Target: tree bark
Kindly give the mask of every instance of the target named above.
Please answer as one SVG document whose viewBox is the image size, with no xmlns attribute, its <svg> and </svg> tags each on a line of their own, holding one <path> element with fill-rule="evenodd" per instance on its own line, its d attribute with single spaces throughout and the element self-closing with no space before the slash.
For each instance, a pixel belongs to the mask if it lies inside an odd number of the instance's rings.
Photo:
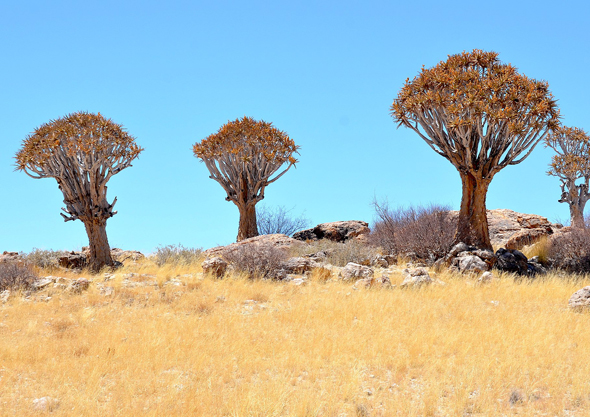
<svg viewBox="0 0 590 417">
<path fill-rule="evenodd" d="M 90 222 L 84 222 L 89 240 L 89 267 L 92 271 L 97 272 L 105 266 L 112 266 L 114 263 L 110 253 L 110 248 L 107 237 L 106 230 L 106 220 L 97 220 Z"/>
<path fill-rule="evenodd" d="M 237 242 L 248 238 L 254 237 L 259 235 L 257 225 L 257 220 L 256 216 L 255 203 L 250 203 L 243 206 L 238 206 L 240 215 L 239 224 L 239 228 L 237 238 Z"/>
<path fill-rule="evenodd" d="M 578 228 L 583 229 L 586 227 L 583 214 L 585 202 L 582 204 L 580 204 L 584 201 L 580 198 L 575 201 L 569 203 L 570 212 L 571 220 L 571 226 L 574 228 Z"/>
<path fill-rule="evenodd" d="M 488 189 L 491 179 L 482 179 L 477 177 L 471 173 L 460 173 L 462 181 L 462 198 L 458 221 L 457 229 L 454 240 L 454 244 L 462 242 L 480 249 L 484 249 L 493 250 L 490 240 L 487 220 L 486 197 Z"/>
</svg>

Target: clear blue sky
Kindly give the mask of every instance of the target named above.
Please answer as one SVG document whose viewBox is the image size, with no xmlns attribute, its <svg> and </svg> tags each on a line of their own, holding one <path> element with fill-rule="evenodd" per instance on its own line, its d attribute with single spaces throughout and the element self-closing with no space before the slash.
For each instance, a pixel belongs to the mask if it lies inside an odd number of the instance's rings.
<svg viewBox="0 0 590 417">
<path fill-rule="evenodd" d="M 300 163 L 267 189 L 265 205 L 294 207 L 293 214 L 305 213 L 314 223 L 354 219 L 373 221 L 372 200 L 374 196 L 396 205 L 439 203 L 458 208 L 461 196 L 460 177 L 449 162 L 435 153 L 410 129 L 396 128 L 388 109 L 407 77 L 413 78 L 423 65 L 430 67 L 454 53 L 476 48 L 498 52 L 502 61 L 511 63 L 528 76 L 547 81 L 561 108 L 564 124 L 589 129 L 590 7 L 587 2 L 509 1 L 416 2 L 378 1 L 99 1 L 0 1 L 0 86 L 0 183 L 3 189 L 0 210 L 0 250 L 78 249 L 88 243 L 82 222 L 64 222 L 59 214 L 63 198 L 54 179 L 35 180 L 14 169 L 13 157 L 25 137 L 40 124 L 75 111 L 98 112 L 125 126 L 145 150 L 135 163 L 109 181 L 109 200 L 117 196 L 119 213 L 107 223 L 110 246 L 151 252 L 159 245 L 178 243 L 196 248 L 231 243 L 237 234 L 238 210 L 191 152 L 192 144 L 214 132 L 225 122 L 245 115 L 269 121 L 288 133 L 300 147 Z M 487 199 L 487 208 L 504 208 L 543 215 L 552 220 L 569 218 L 567 205 L 558 203 L 559 182 L 545 174 L 552 152 L 539 146 L 524 163 L 506 168 L 493 179 Z"/>
</svg>

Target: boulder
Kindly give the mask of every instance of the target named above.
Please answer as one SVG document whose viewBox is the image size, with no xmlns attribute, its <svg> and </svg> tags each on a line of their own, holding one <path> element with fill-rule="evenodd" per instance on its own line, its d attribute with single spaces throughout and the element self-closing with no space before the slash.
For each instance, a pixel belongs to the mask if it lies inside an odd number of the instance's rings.
<svg viewBox="0 0 590 417">
<path fill-rule="evenodd" d="M 217 256 L 212 258 L 207 258 L 202 264 L 203 274 L 209 274 L 218 278 L 222 278 L 225 274 L 228 268 L 228 264 L 225 260 Z"/>
<path fill-rule="evenodd" d="M 128 250 L 124 250 L 117 248 L 112 248 L 111 251 L 111 256 L 115 261 L 123 263 L 127 261 L 131 261 L 135 262 L 145 258 L 145 255 L 138 251 Z"/>
<path fill-rule="evenodd" d="M 319 224 L 313 228 L 297 232 L 293 236 L 294 239 L 302 241 L 326 239 L 338 242 L 343 242 L 355 238 L 360 238 L 364 235 L 368 235 L 370 232 L 367 222 L 361 221 L 354 220 L 350 221 L 342 221 Z"/>
<path fill-rule="evenodd" d="M 569 299 L 568 306 L 573 309 L 580 310 L 586 309 L 590 308 L 590 286 L 587 286 L 575 292 Z"/>
<path fill-rule="evenodd" d="M 54 283 L 55 280 L 51 276 L 49 277 L 41 278 L 37 280 L 33 283 L 33 288 L 36 290 L 40 290 L 48 286 L 53 283 Z"/>
<path fill-rule="evenodd" d="M 425 268 L 417 268 L 413 269 L 405 269 L 403 272 L 404 279 L 399 288 L 417 288 L 426 285 L 432 284 L 433 281 L 430 276 L 428 272 Z"/>
<path fill-rule="evenodd" d="M 479 257 L 468 252 L 463 252 L 469 255 L 459 256 L 456 258 L 456 261 L 458 270 L 463 273 L 474 273 L 479 274 L 488 271 L 491 267 Z"/>
<path fill-rule="evenodd" d="M 294 246 L 304 245 L 304 243 L 299 240 L 294 239 L 282 234 L 271 234 L 269 235 L 261 235 L 224 246 L 220 246 L 208 249 L 203 253 L 208 257 L 223 256 L 223 254 L 231 252 L 244 245 L 257 244 L 274 246 L 273 247 L 287 250 Z"/>
<path fill-rule="evenodd" d="M 497 278 L 490 272 L 484 272 L 478 280 L 478 283 L 483 284 L 489 283 L 495 280 Z"/>
<path fill-rule="evenodd" d="M 4 251 L 0 257 L 0 263 L 11 263 L 20 262 L 23 260 L 22 259 L 18 252 L 16 252 Z"/>
<path fill-rule="evenodd" d="M 303 274 L 306 272 L 310 271 L 314 268 L 321 267 L 318 263 L 312 259 L 307 257 L 294 257 L 289 259 L 281 264 L 281 268 L 285 270 L 289 274 Z"/>
<path fill-rule="evenodd" d="M 345 281 L 352 280 L 356 278 L 370 278 L 374 276 L 374 272 L 372 268 L 354 263 L 350 262 L 339 272 L 340 278 Z"/>
<path fill-rule="evenodd" d="M 80 293 L 89 289 L 90 282 L 88 279 L 84 278 L 77 278 L 79 279 L 72 280 L 69 285 L 67 289 L 71 292 L 76 293 Z"/>
<path fill-rule="evenodd" d="M 11 294 L 11 291 L 9 290 L 5 290 L 1 292 L 0 293 L 0 302 L 5 303 L 7 302 Z"/>
<path fill-rule="evenodd" d="M 504 248 L 500 248 L 496 253 L 498 259 L 495 266 L 498 270 L 506 272 L 515 273 L 519 275 L 529 275 L 529 270 L 528 261 L 525 255 L 521 252 L 517 250 L 509 250 Z"/>
</svg>

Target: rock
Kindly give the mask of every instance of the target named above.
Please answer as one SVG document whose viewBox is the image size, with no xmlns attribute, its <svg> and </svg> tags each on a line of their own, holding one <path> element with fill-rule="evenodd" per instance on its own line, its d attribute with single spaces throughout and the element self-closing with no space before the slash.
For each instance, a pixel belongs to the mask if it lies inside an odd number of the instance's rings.
<svg viewBox="0 0 590 417">
<path fill-rule="evenodd" d="M 397 256 L 393 255 L 384 255 L 383 258 L 384 259 L 387 261 L 388 265 L 389 266 L 396 265 L 397 263 Z"/>
<path fill-rule="evenodd" d="M 376 284 L 385 289 L 390 289 L 393 287 L 391 283 L 390 279 L 388 275 L 383 275 L 380 277 L 375 279 Z"/>
<path fill-rule="evenodd" d="M 225 260 L 217 256 L 218 257 L 209 258 L 205 260 L 202 264 L 203 274 L 209 274 L 217 278 L 222 278 L 225 274 L 227 270 L 228 264 Z"/>
<path fill-rule="evenodd" d="M 345 281 L 351 280 L 355 278 L 368 278 L 373 277 L 374 273 L 373 269 L 369 267 L 360 265 L 355 263 L 349 262 L 339 273 L 340 278 Z"/>
<path fill-rule="evenodd" d="M 108 286 L 104 286 L 100 288 L 100 294 L 104 296 L 112 296 L 114 293 L 114 287 Z"/>
<path fill-rule="evenodd" d="M 271 234 L 269 235 L 262 235 L 247 239 L 225 246 L 221 246 L 209 249 L 203 252 L 208 257 L 223 256 L 223 254 L 231 252 L 244 245 L 256 244 L 269 245 L 276 248 L 288 250 L 292 247 L 304 245 L 304 243 L 289 237 L 283 234 Z"/>
<path fill-rule="evenodd" d="M 509 238 L 505 245 L 506 249 L 511 250 L 517 250 L 521 249 L 526 246 L 531 245 L 535 243 L 545 236 L 548 236 L 553 233 L 552 228 L 536 228 L 534 229 L 527 229 L 521 230 L 517 232 Z"/>
<path fill-rule="evenodd" d="M 366 278 L 360 279 L 356 281 L 353 287 L 355 289 L 360 289 L 358 288 L 367 289 L 374 285 L 373 284 L 374 282 L 374 278 L 372 277 L 368 277 Z"/>
<path fill-rule="evenodd" d="M 40 290 L 48 286 L 53 283 L 54 283 L 54 281 L 53 277 L 45 277 L 47 278 L 43 278 L 36 280 L 33 284 L 33 288 L 36 290 Z"/>
<path fill-rule="evenodd" d="M 18 252 L 4 251 L 0 257 L 0 263 L 11 263 L 18 262 L 16 263 L 22 262 L 22 258 L 19 254 Z"/>
<path fill-rule="evenodd" d="M 123 263 L 127 261 L 131 261 L 136 262 L 140 260 L 145 258 L 145 255 L 138 251 L 128 250 L 124 250 L 117 248 L 113 248 L 111 251 L 111 256 L 115 261 Z"/>
<path fill-rule="evenodd" d="M 417 288 L 426 285 L 432 284 L 433 281 L 430 276 L 428 272 L 425 268 L 416 268 L 414 269 L 405 269 L 403 272 L 404 280 L 400 286 L 400 288 L 404 288 L 413 287 Z"/>
<path fill-rule="evenodd" d="M 304 257 L 293 257 L 282 263 L 281 266 L 288 274 L 304 274 L 304 273 L 320 266 L 321 265 L 310 258 Z"/>
<path fill-rule="evenodd" d="M 6 303 L 8 300 L 11 294 L 11 291 L 9 290 L 5 290 L 1 292 L 0 293 L 0 300 L 2 303 Z"/>
<path fill-rule="evenodd" d="M 389 267 L 389 263 L 385 258 L 380 256 L 376 256 L 371 262 L 372 266 L 376 267 L 387 268 Z"/>
<path fill-rule="evenodd" d="M 582 310 L 590 308 L 590 286 L 587 286 L 575 292 L 570 298 L 568 304 L 570 308 L 578 310 Z"/>
<path fill-rule="evenodd" d="M 363 235 L 368 235 L 370 232 L 367 222 L 354 220 L 350 221 L 342 221 L 320 224 L 311 229 L 309 229 L 297 232 L 293 235 L 293 238 L 301 241 L 326 239 L 338 242 L 343 242 L 355 238 L 359 238 Z"/>
<path fill-rule="evenodd" d="M 456 258 L 457 262 L 457 266 L 460 272 L 465 273 L 475 273 L 479 274 L 487 271 L 490 269 L 489 265 L 485 262 L 479 257 L 474 255 L 471 255 L 470 252 L 466 252 L 470 254 L 466 256 L 459 256 Z"/>
<path fill-rule="evenodd" d="M 508 250 L 504 248 L 500 248 L 496 253 L 498 259 L 495 266 L 500 271 L 515 273 L 519 275 L 528 275 L 529 268 L 528 265 L 528 261 L 525 255 L 521 252 L 517 250 Z"/>
<path fill-rule="evenodd" d="M 88 289 L 90 284 L 89 280 L 85 278 L 77 278 L 79 279 L 72 280 L 68 286 L 68 290 L 74 293 L 80 293 Z"/>
<path fill-rule="evenodd" d="M 497 278 L 490 272 L 483 272 L 483 273 L 479 279 L 478 278 L 478 283 L 483 284 L 489 283 L 495 280 Z"/>
<path fill-rule="evenodd" d="M 317 262 L 322 262 L 326 261 L 328 254 L 328 252 L 326 251 L 321 251 L 314 253 L 305 255 L 303 256 L 309 258 Z"/>
<path fill-rule="evenodd" d="M 80 269 L 84 268 L 87 264 L 87 259 L 86 255 L 72 251 L 68 254 L 58 258 L 58 262 L 59 266 L 69 269 Z"/>
<path fill-rule="evenodd" d="M 53 412 L 59 408 L 59 400 L 51 397 L 41 397 L 33 400 L 33 408 L 40 412 Z"/>
</svg>

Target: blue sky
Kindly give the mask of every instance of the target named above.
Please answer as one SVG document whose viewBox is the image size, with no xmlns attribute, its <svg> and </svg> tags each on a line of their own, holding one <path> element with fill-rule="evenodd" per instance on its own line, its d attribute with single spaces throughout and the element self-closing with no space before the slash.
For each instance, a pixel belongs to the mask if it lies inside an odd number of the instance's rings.
<svg viewBox="0 0 590 417">
<path fill-rule="evenodd" d="M 501 1 L 494 2 L 298 1 L 100 1 L 0 1 L 1 98 L 0 105 L 0 180 L 3 190 L 0 211 L 0 250 L 78 249 L 88 243 L 82 222 L 64 222 L 59 214 L 63 198 L 54 179 L 35 180 L 15 170 L 13 157 L 24 138 L 40 124 L 76 111 L 98 112 L 125 126 L 145 150 L 137 161 L 109 181 L 109 200 L 117 196 L 118 214 L 107 223 L 110 246 L 151 252 L 159 245 L 180 243 L 192 247 L 209 247 L 235 241 L 239 213 L 191 150 L 193 144 L 217 130 L 223 123 L 244 115 L 272 122 L 300 145 L 299 164 L 267 189 L 264 205 L 292 207 L 294 216 L 303 213 L 315 223 L 354 219 L 373 221 L 372 198 L 388 199 L 391 205 L 442 203 L 458 208 L 461 196 L 460 177 L 451 164 L 435 153 L 410 129 L 397 129 L 388 110 L 406 78 L 413 78 L 423 65 L 431 67 L 451 54 L 476 48 L 498 52 L 502 61 L 511 63 L 529 77 L 546 80 L 559 103 L 565 125 L 589 129 L 590 7 L 587 2 Z M 492 181 L 487 200 L 487 208 L 504 208 L 543 215 L 552 220 L 570 218 L 567 205 L 558 203 L 559 182 L 545 174 L 552 153 L 540 145 L 525 162 L 502 170 Z"/>
</svg>

